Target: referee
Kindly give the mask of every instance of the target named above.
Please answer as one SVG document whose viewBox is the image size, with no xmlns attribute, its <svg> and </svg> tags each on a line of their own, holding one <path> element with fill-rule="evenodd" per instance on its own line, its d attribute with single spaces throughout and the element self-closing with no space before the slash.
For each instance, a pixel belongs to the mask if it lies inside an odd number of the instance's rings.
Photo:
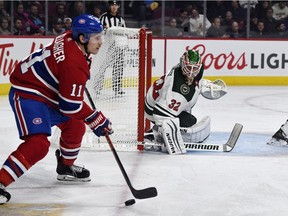
<svg viewBox="0 0 288 216">
<path fill-rule="evenodd" d="M 104 27 L 105 28 L 109 28 L 114 26 L 121 27 L 126 27 L 125 22 L 123 18 L 123 17 L 118 14 L 118 10 L 120 7 L 120 3 L 117 1 L 109 1 L 109 10 L 101 15 L 100 18 L 99 18 Z"/>
<path fill-rule="evenodd" d="M 121 89 L 122 85 L 123 72 L 124 62 L 124 55 L 125 47 L 117 47 L 117 44 L 115 44 L 115 50 L 114 50 L 112 58 L 114 59 L 118 59 L 118 60 L 114 66 L 113 64 L 112 79 L 112 88 L 115 94 L 115 96 L 120 96 L 126 93 Z M 109 1 L 109 10 L 101 15 L 99 19 L 102 24 L 103 24 L 104 28 L 117 27 L 126 27 L 123 17 L 118 14 L 118 10 L 120 7 L 120 3 L 116 1 Z"/>
</svg>

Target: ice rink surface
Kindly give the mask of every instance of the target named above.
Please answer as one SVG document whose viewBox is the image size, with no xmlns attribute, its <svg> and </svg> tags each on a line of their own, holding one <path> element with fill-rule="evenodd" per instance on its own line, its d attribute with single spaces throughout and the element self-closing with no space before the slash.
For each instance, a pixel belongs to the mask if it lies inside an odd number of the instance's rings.
<svg viewBox="0 0 288 216">
<path fill-rule="evenodd" d="M 13 184 L 6 189 L 13 195 L 8 204 L 0 206 L 0 216 L 41 216 L 130 216 L 138 215 L 145 216 L 244 216 L 288 216 L 288 148 L 265 145 L 270 138 L 288 118 L 288 87 L 228 87 L 228 94 L 218 100 L 212 101 L 200 97 L 194 109 L 194 115 L 200 119 L 208 114 L 211 118 L 211 134 L 206 143 L 225 143 L 235 123 L 241 123 L 244 127 L 237 144 L 233 151 L 229 153 L 201 152 L 190 152 L 186 155 L 172 156 L 157 152 L 117 152 L 129 176 L 133 186 L 138 189 L 154 186 L 158 189 L 158 197 L 142 200 L 136 200 L 136 205 L 125 207 L 124 202 L 133 197 L 118 167 L 111 151 L 100 152 L 93 150 L 82 150 L 76 164 L 84 164 L 91 172 L 92 181 L 88 183 L 68 183 L 56 181 L 56 160 L 54 154 L 56 147 L 52 145 L 47 156 Z M 7 96 L 1 96 L 0 101 L 0 165 L 4 162 L 9 154 L 16 149 L 20 142 L 14 121 L 14 117 L 7 100 Z M 120 115 L 124 110 L 119 110 Z"/>
</svg>

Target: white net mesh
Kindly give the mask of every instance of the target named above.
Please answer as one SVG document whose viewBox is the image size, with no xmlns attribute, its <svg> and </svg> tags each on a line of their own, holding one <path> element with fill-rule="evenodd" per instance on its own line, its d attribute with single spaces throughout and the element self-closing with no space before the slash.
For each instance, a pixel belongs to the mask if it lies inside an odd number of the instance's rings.
<svg viewBox="0 0 288 216">
<path fill-rule="evenodd" d="M 136 145 L 138 130 L 138 97 L 139 75 L 139 29 L 134 29 L 114 27 L 107 30 L 104 39 L 104 41 L 97 55 L 93 56 L 91 67 L 91 77 L 87 84 L 87 87 L 98 110 L 101 110 L 104 115 L 111 120 L 114 133 L 111 138 L 116 148 L 124 148 L 125 150 L 136 149 Z M 98 138 L 97 138 L 88 127 L 81 146 L 89 148 L 101 149 L 105 150 L 110 148 L 109 147 L 104 137 Z M 52 142 L 58 142 L 59 138 L 59 131 L 56 130 L 52 138 Z M 89 104 L 88 98 L 87 103 Z"/>
</svg>

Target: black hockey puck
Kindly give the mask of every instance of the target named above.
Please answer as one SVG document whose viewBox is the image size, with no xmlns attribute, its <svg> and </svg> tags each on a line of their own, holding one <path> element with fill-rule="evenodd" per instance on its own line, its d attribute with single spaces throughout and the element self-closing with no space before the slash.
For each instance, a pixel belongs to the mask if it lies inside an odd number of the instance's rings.
<svg viewBox="0 0 288 216">
<path fill-rule="evenodd" d="M 136 203 L 135 199 L 130 199 L 126 201 L 125 200 L 125 205 L 128 206 L 130 206 Z"/>
</svg>

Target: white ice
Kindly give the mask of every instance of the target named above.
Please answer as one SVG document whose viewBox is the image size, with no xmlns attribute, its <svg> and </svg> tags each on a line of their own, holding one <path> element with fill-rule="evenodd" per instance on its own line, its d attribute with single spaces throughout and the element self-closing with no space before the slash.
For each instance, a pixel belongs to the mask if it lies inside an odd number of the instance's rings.
<svg viewBox="0 0 288 216">
<path fill-rule="evenodd" d="M 141 189 L 153 186 L 158 189 L 158 197 L 142 200 L 136 200 L 136 204 L 126 207 L 123 202 L 133 197 L 118 167 L 111 151 L 102 152 L 85 150 L 81 151 L 77 163 L 85 165 L 91 172 L 92 181 L 88 183 L 64 183 L 56 180 L 56 160 L 54 154 L 56 148 L 52 146 L 47 156 L 6 189 L 12 194 L 10 203 L 0 206 L 0 216 L 34 216 L 38 215 L 59 216 L 130 216 L 134 215 L 165 216 L 169 215 L 178 216 L 288 216 L 288 148 L 265 145 L 270 138 L 288 118 L 288 87 L 229 87 L 228 94 L 219 100 L 211 101 L 201 97 L 195 107 L 194 114 L 199 118 L 209 115 L 212 120 L 211 134 L 206 143 L 225 143 L 235 123 L 243 124 L 243 131 L 234 150 L 229 153 L 191 152 L 185 155 L 172 156 L 161 153 L 141 152 L 117 152 L 126 170 L 135 189 Z M 0 101 L 0 165 L 4 162 L 9 154 L 16 149 L 20 142 L 14 121 L 14 117 L 7 100 L 7 96 L 1 96 Z"/>
</svg>

